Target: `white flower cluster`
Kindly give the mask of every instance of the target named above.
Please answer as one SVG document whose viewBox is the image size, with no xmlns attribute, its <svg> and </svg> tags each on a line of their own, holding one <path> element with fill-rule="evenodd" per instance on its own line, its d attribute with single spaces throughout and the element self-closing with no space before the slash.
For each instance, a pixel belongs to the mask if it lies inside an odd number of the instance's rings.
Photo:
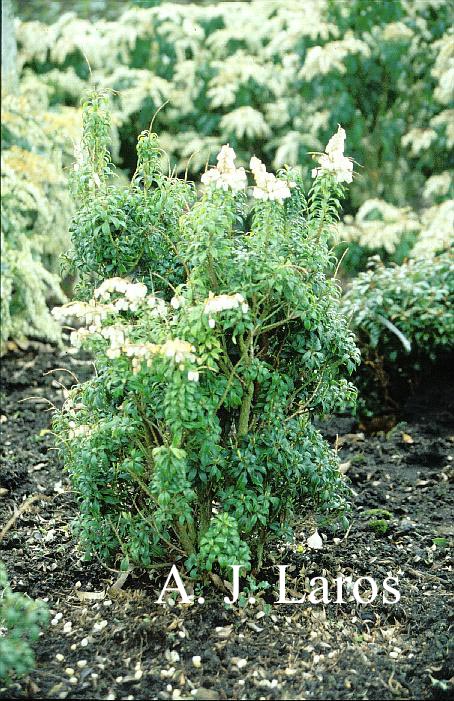
<svg viewBox="0 0 454 701">
<path fill-rule="evenodd" d="M 71 343 L 75 346 L 79 346 L 84 337 L 92 333 L 110 334 L 114 331 L 107 331 L 116 327 L 108 327 L 102 330 L 102 323 L 109 315 L 116 314 L 121 311 L 137 311 L 140 305 L 150 308 L 152 316 L 166 317 L 168 312 L 165 302 L 161 299 L 147 293 L 147 287 L 142 283 L 132 283 L 121 278 L 117 277 L 105 280 L 94 292 L 94 298 L 88 302 L 73 302 L 53 309 L 52 314 L 58 321 L 62 322 L 75 317 L 84 321 L 88 328 L 75 331 L 71 334 Z M 124 295 L 111 302 L 111 295 L 116 292 Z M 112 349 L 119 347 L 122 343 L 112 345 Z M 108 357 L 119 357 L 115 354 Z M 110 339 L 109 335 L 105 337 Z"/>
<path fill-rule="evenodd" d="M 236 168 L 234 161 L 236 157 L 235 151 L 226 143 L 221 149 L 217 157 L 217 166 L 205 172 L 201 178 L 201 182 L 206 185 L 213 185 L 218 189 L 226 191 L 230 188 L 234 193 L 247 188 L 247 177 L 244 168 Z"/>
<path fill-rule="evenodd" d="M 133 372 L 136 373 L 141 369 L 142 362 L 146 362 L 148 367 L 150 367 L 154 356 L 160 355 L 170 359 L 178 365 L 180 370 L 184 370 L 184 365 L 185 361 L 192 363 L 200 362 L 195 353 L 196 349 L 193 345 L 180 339 L 170 339 L 161 345 L 149 343 L 141 344 L 135 344 L 127 341 L 121 350 L 126 354 L 126 356 L 132 358 L 132 364 Z M 187 377 L 189 381 L 199 381 L 199 372 L 196 370 L 188 370 Z"/>
<path fill-rule="evenodd" d="M 416 243 L 411 252 L 411 257 L 430 257 L 441 251 L 449 249 L 452 245 L 453 241 L 454 221 L 454 199 L 449 199 L 439 204 L 423 210 L 421 216 L 421 232 Z"/>
<path fill-rule="evenodd" d="M 433 202 L 435 198 L 444 196 L 448 194 L 450 188 L 454 186 L 454 176 L 451 175 L 449 171 L 442 171 L 444 172 L 432 176 L 427 179 L 424 185 L 423 195 L 425 200 L 429 202 Z"/>
<path fill-rule="evenodd" d="M 100 329 L 99 332 L 102 337 L 110 342 L 110 346 L 106 352 L 107 357 L 111 359 L 117 358 L 121 355 L 121 351 L 126 341 L 124 328 L 120 325 L 112 325 Z"/>
<path fill-rule="evenodd" d="M 347 33 L 344 39 L 336 41 L 332 41 L 322 46 L 315 46 L 308 49 L 304 64 L 298 76 L 308 82 L 321 75 L 325 75 L 330 72 L 336 70 L 343 75 L 347 71 L 344 61 L 347 56 L 351 54 L 359 54 L 367 58 L 371 55 L 371 51 L 367 43 L 354 37 L 351 33 Z"/>
<path fill-rule="evenodd" d="M 378 199 L 371 199 L 363 203 L 354 218 L 349 215 L 345 216 L 343 222 L 337 229 L 339 240 L 347 242 L 353 241 L 370 250 L 384 248 L 389 254 L 393 254 L 405 235 L 412 233 L 417 236 L 416 242 L 409 254 L 412 258 L 423 257 L 429 258 L 437 253 L 447 249 L 452 245 L 454 226 L 454 199 L 448 199 L 443 202 L 421 210 L 417 213 L 406 207 L 400 208 Z M 440 193 L 444 195 L 451 182 L 450 173 L 432 177 L 439 179 L 433 183 L 433 194 Z M 442 189 L 436 190 L 436 186 Z"/>
<path fill-rule="evenodd" d="M 196 349 L 193 345 L 180 339 L 170 339 L 163 344 L 143 343 L 134 343 L 125 338 L 122 339 L 121 331 L 119 328 L 118 333 L 115 331 L 110 335 L 111 347 L 106 354 L 111 358 L 118 357 L 123 354 L 132 359 L 132 364 L 133 372 L 136 373 L 140 370 L 143 362 L 146 362 L 147 366 L 150 367 L 155 356 L 160 355 L 170 359 L 179 366 L 179 370 L 184 370 L 184 365 L 185 361 L 192 363 L 200 362 L 195 354 Z M 187 378 L 191 381 L 198 381 L 199 377 L 198 371 L 190 370 Z"/>
<path fill-rule="evenodd" d="M 177 310 L 185 304 L 185 298 L 181 296 L 177 295 L 176 295 L 170 300 L 170 304 L 173 309 Z"/>
<path fill-rule="evenodd" d="M 324 173 L 333 173 L 337 182 L 344 182 L 351 183 L 353 178 L 353 164 L 352 160 L 344 155 L 344 146 L 346 135 L 345 131 L 339 124 L 338 130 L 330 139 L 325 149 L 325 153 L 318 156 L 319 167 L 314 168 L 311 176 L 315 178 Z"/>
<path fill-rule="evenodd" d="M 74 159 L 73 168 L 76 173 L 81 169 L 84 164 L 84 156 L 83 147 L 81 141 L 79 141 L 74 144 Z"/>
<path fill-rule="evenodd" d="M 136 343 L 127 337 L 127 327 L 120 323 L 103 326 L 103 321 L 110 315 L 125 310 L 136 310 L 141 303 L 152 309 L 152 316 L 167 316 L 167 307 L 163 300 L 147 294 L 147 287 L 141 283 L 133 283 L 117 277 L 105 280 L 94 292 L 94 299 L 89 302 L 74 302 L 52 310 L 53 315 L 59 320 L 75 317 L 85 321 L 90 326 L 74 331 L 71 335 L 71 343 L 76 346 L 80 345 L 81 341 L 92 334 L 97 334 L 109 342 L 109 346 L 105 351 L 108 358 L 113 360 L 123 355 L 132 359 L 133 372 L 137 373 L 145 361 L 150 368 L 154 356 L 160 355 L 170 359 L 178 365 L 181 371 L 185 369 L 184 362 L 201 363 L 195 354 L 196 348 L 188 342 L 178 339 L 170 339 L 163 344 L 145 343 Z M 197 382 L 199 378 L 199 371 L 192 369 L 188 371 L 188 380 Z M 172 299 L 171 306 L 176 309 L 185 302 L 184 298 L 176 296 Z M 112 293 L 119 293 L 123 295 L 119 300 L 111 301 Z M 245 300 L 241 296 L 241 303 Z"/>
<path fill-rule="evenodd" d="M 104 328 L 100 330 L 100 335 L 110 342 L 110 347 L 106 351 L 107 358 L 114 359 L 124 355 L 132 360 L 133 373 L 138 373 L 144 361 L 150 368 L 154 357 L 158 355 L 171 359 L 174 363 L 178 365 L 180 370 L 184 370 L 184 365 L 185 361 L 192 363 L 200 362 L 195 354 L 196 348 L 188 342 L 178 339 L 171 339 L 162 344 L 146 343 L 136 343 L 127 338 L 124 327 L 113 325 Z M 192 381 L 198 381 L 199 377 L 198 371 L 192 370 L 188 372 L 188 379 Z"/>
<path fill-rule="evenodd" d="M 172 359 L 175 363 L 179 364 L 187 360 L 194 363 L 197 359 L 195 355 L 196 348 L 188 342 L 178 339 L 170 339 L 160 346 L 160 352 L 165 356 Z"/>
<path fill-rule="evenodd" d="M 289 183 L 276 177 L 273 173 L 267 172 L 265 164 L 255 157 L 252 157 L 250 161 L 250 167 L 257 185 L 253 189 L 253 197 L 257 199 L 283 202 L 283 200 L 291 196 L 290 187 L 295 183 Z"/>
<path fill-rule="evenodd" d="M 210 328 L 215 328 L 215 321 L 212 317 L 213 314 L 216 314 L 225 310 L 235 309 L 241 307 L 242 313 L 248 313 L 249 307 L 242 294 L 237 293 L 233 295 L 228 295 L 224 294 L 216 296 L 212 293 L 210 293 L 209 297 L 204 306 L 204 313 L 209 316 L 209 324 Z"/>
<path fill-rule="evenodd" d="M 363 247 L 371 250 L 375 249 L 384 248 L 389 254 L 393 254 L 404 236 L 411 232 L 419 232 L 420 224 L 417 215 L 408 208 L 399 208 L 382 200 L 374 198 L 366 201 L 362 204 L 354 218 L 350 215 L 346 215 L 343 222 L 337 229 L 340 240 L 347 242 L 357 242 Z"/>
<path fill-rule="evenodd" d="M 223 116 L 219 126 L 223 133 L 233 133 L 239 141 L 245 137 L 249 139 L 263 139 L 269 137 L 271 133 L 270 127 L 261 111 L 250 106 L 242 106 L 234 109 Z"/>
<path fill-rule="evenodd" d="M 91 335 L 87 328 L 82 328 L 71 332 L 70 337 L 70 343 L 73 347 L 78 348 L 80 347 L 84 339 Z"/>
<path fill-rule="evenodd" d="M 434 128 L 441 128 L 445 130 L 446 146 L 449 150 L 454 147 L 454 109 L 445 109 L 438 114 L 433 117 L 430 121 L 430 126 Z"/>
<path fill-rule="evenodd" d="M 87 303 L 85 302 L 71 302 L 62 306 L 53 308 L 51 313 L 57 321 L 63 322 L 74 317 L 83 320 L 88 326 L 88 332 L 95 332 L 100 328 L 102 323 L 110 314 L 115 313 L 115 307 L 111 304 L 98 304 L 93 300 Z"/>
<path fill-rule="evenodd" d="M 385 25 L 382 32 L 382 39 L 386 41 L 409 41 L 413 38 L 414 34 L 412 29 L 402 22 L 393 22 Z"/>
<path fill-rule="evenodd" d="M 225 190 L 231 189 L 234 193 L 244 189 L 248 186 L 246 173 L 244 168 L 236 168 L 234 161 L 236 156 L 234 150 L 227 145 L 223 145 L 217 157 L 218 166 L 205 172 L 201 178 L 202 183 L 206 185 L 212 184 L 217 188 Z M 253 189 L 253 197 L 257 199 L 282 202 L 291 195 L 290 188 L 295 185 L 278 178 L 272 173 L 266 172 L 266 166 L 257 157 L 252 157 L 250 161 L 250 167 L 256 183 Z M 179 298 L 175 297 L 171 303 L 176 309 Z"/>
<path fill-rule="evenodd" d="M 410 148 L 410 155 L 414 157 L 418 156 L 423 151 L 427 151 L 430 147 L 432 143 L 437 137 L 437 132 L 433 129 L 413 128 L 402 137 L 401 141 L 403 146 Z"/>
<path fill-rule="evenodd" d="M 116 300 L 113 304 L 118 311 L 125 311 L 127 310 L 136 311 L 140 302 L 147 297 L 147 288 L 145 284 L 141 283 L 132 283 L 120 277 L 113 277 L 105 280 L 94 292 L 94 298 L 106 301 L 110 301 L 112 293 L 120 293 L 124 297 Z"/>
<path fill-rule="evenodd" d="M 436 60 L 431 74 L 438 79 L 438 84 L 434 92 L 434 96 L 437 101 L 444 105 L 449 105 L 452 101 L 454 90 L 454 36 L 450 30 L 434 45 L 438 51 Z"/>
<path fill-rule="evenodd" d="M 152 343 L 133 343 L 126 339 L 125 343 L 121 348 L 119 354 L 124 353 L 127 357 L 132 359 L 132 365 L 133 373 L 136 374 L 140 371 L 143 362 L 146 362 L 147 367 L 151 367 L 153 357 L 160 353 L 160 346 Z"/>
</svg>

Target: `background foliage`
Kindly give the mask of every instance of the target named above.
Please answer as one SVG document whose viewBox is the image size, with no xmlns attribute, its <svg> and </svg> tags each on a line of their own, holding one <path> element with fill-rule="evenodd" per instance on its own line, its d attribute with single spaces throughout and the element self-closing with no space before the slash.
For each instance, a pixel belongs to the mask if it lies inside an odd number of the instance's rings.
<svg viewBox="0 0 454 701">
<path fill-rule="evenodd" d="M 71 107 L 60 106 L 49 109 L 46 88 L 23 79 L 20 94 L 8 94 L 2 101 L 2 172 L 1 176 L 2 206 L 1 242 L 2 246 L 1 279 L 1 348 L 5 348 L 8 337 L 18 342 L 32 336 L 57 341 L 60 336 L 60 329 L 48 312 L 48 302 L 63 301 L 64 295 L 61 286 L 60 270 L 61 266 L 60 255 L 69 245 L 69 225 L 73 210 L 65 169 L 72 160 L 72 141 L 78 137 L 81 125 L 78 111 Z"/>
<path fill-rule="evenodd" d="M 71 13 L 64 14 L 44 32 L 39 22 L 20 22 L 18 27 L 19 59 L 24 71 L 31 69 L 54 89 L 53 101 L 76 105 L 91 70 L 93 82 L 119 92 L 114 96 L 115 122 L 121 136 L 122 154 L 129 167 L 134 159 L 135 135 L 148 126 L 156 109 L 169 100 L 154 122 L 164 148 L 180 173 L 193 153 L 189 169 L 196 174 L 222 143 L 230 142 L 243 161 L 252 151 L 275 168 L 286 164 L 308 166 L 308 151 L 320 150 L 339 122 L 347 130 L 351 155 L 363 166 L 352 192 L 351 205 L 356 208 L 368 198 L 382 198 L 398 206 L 417 204 L 428 175 L 444 173 L 453 167 L 453 92 L 452 5 L 444 0 L 398 1 L 389 3 L 360 0 L 349 3 L 327 0 L 301 3 L 297 0 L 255 0 L 241 3 L 223 2 L 210 5 L 159 3 L 153 8 L 131 7 L 115 20 L 84 20 Z M 441 189 L 449 190 L 449 180 Z"/>
</svg>

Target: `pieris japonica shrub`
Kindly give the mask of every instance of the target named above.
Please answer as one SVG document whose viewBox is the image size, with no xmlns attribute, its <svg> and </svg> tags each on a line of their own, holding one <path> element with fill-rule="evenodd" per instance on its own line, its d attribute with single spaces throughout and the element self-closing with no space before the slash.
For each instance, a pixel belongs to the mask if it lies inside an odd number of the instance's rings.
<svg viewBox="0 0 454 701">
<path fill-rule="evenodd" d="M 48 622 L 48 610 L 46 605 L 43 601 L 31 599 L 18 592 L 13 592 L 8 581 L 6 571 L 2 563 L 0 563 L 0 680 L 9 680 L 13 675 L 21 676 L 31 671 L 35 663 L 34 655 L 31 645 L 38 639 L 41 628 Z"/>
<path fill-rule="evenodd" d="M 73 211 L 72 199 L 69 193 L 65 167 L 72 161 L 71 137 L 81 131 L 77 111 L 70 107 L 49 110 L 43 86 L 35 81 L 23 81 L 18 95 L 6 95 L 2 101 L 2 172 L 1 176 L 2 202 L 1 242 L 2 246 L 1 281 L 1 335 L 0 350 L 4 352 L 8 340 L 21 341 L 31 336 L 57 342 L 60 337 L 60 329 L 51 316 L 47 305 L 48 301 L 65 301 L 60 282 L 60 255 L 69 244 L 68 230 Z"/>
<path fill-rule="evenodd" d="M 217 156 L 217 165 L 204 172 L 199 193 L 183 181 L 163 175 L 159 169 L 159 144 L 155 134 L 145 131 L 138 140 L 138 168 L 128 189 L 120 194 L 111 183 L 112 172 L 106 141 L 108 114 L 102 96 L 94 95 L 85 102 L 83 141 L 74 177 L 79 206 L 72 228 L 75 264 L 81 272 L 84 300 L 71 303 L 55 312 L 61 317 L 77 317 L 85 326 L 74 333 L 74 340 L 94 352 L 97 374 L 85 384 L 75 386 L 54 422 L 64 459 L 81 504 L 79 531 L 88 556 L 96 553 L 104 559 L 121 556 L 122 566 L 152 566 L 156 561 L 182 556 L 193 575 L 217 568 L 228 573 L 230 563 L 260 566 L 266 543 L 289 534 L 296 519 L 309 511 L 341 519 L 346 505 L 346 488 L 339 473 L 336 455 L 311 423 L 312 415 L 325 413 L 355 401 L 355 390 L 347 379 L 360 359 L 353 337 L 340 310 L 340 289 L 331 274 L 336 263 L 327 244 L 346 182 L 352 181 L 352 162 L 343 155 L 345 132 L 339 128 L 313 172 L 313 185 L 306 195 L 300 177 L 287 170 L 272 174 L 256 156 L 249 159 L 252 181 L 244 168 L 235 166 L 235 151 L 226 144 Z"/>
</svg>

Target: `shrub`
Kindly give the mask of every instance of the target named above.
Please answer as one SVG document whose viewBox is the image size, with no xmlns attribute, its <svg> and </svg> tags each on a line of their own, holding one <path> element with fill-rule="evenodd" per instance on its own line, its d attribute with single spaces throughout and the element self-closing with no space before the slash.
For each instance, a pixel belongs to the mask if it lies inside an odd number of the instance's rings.
<svg viewBox="0 0 454 701">
<path fill-rule="evenodd" d="M 72 200 L 69 194 L 64 166 L 69 160 L 68 147 L 71 131 L 77 132 L 78 121 L 76 109 L 70 108 L 48 111 L 46 95 L 42 93 L 42 86 L 35 82 L 22 83 L 22 95 L 7 95 L 2 102 L 2 259 L 1 308 L 2 324 L 0 350 L 5 350 L 8 339 L 19 341 L 31 336 L 58 342 L 61 330 L 50 315 L 47 304 L 49 300 L 64 302 L 59 276 L 59 256 L 69 244 L 68 230 L 73 210 Z"/>
<path fill-rule="evenodd" d="M 11 675 L 24 675 L 32 670 L 35 662 L 31 644 L 37 640 L 42 626 L 46 624 L 48 619 L 48 612 L 46 604 L 39 600 L 34 601 L 20 593 L 12 591 L 7 579 L 7 574 L 4 567 L 0 562 L 0 680 L 8 680 Z"/>
<path fill-rule="evenodd" d="M 392 362 L 400 360 L 411 350 L 414 356 L 436 358 L 438 352 L 451 348 L 454 343 L 454 257 L 452 251 L 448 251 L 432 259 L 415 259 L 400 266 L 394 265 L 386 267 L 378 261 L 372 262 L 370 269 L 361 273 L 352 282 L 343 299 L 343 311 L 351 320 L 352 327 L 356 330 L 363 344 L 372 349 L 378 349 Z"/>
<path fill-rule="evenodd" d="M 372 261 L 368 270 L 359 274 L 351 283 L 342 301 L 343 312 L 351 319 L 351 324 L 356 333 L 363 357 L 362 370 L 364 387 L 372 380 L 375 394 L 379 383 L 386 388 L 389 378 L 397 379 L 398 375 L 419 367 L 424 360 L 434 361 L 443 353 L 451 350 L 454 346 L 454 257 L 452 249 L 430 259 L 415 259 L 401 265 L 386 267 L 378 260 Z M 360 393 L 368 398 L 368 403 L 371 408 L 374 400 L 369 389 Z M 377 403 L 384 399 L 380 396 Z"/>
<path fill-rule="evenodd" d="M 336 456 L 311 422 L 311 417 L 354 400 L 355 390 L 346 378 L 360 358 L 339 307 L 340 289 L 328 272 L 335 263 L 327 243 L 344 188 L 338 180 L 351 181 L 352 162 L 343 156 L 343 129 L 334 136 L 314 173 L 314 184 L 306 196 L 300 176 L 284 170 L 273 176 L 256 157 L 249 162 L 255 181 L 252 200 L 247 194 L 247 173 L 236 166 L 233 148 L 223 146 L 215 167 L 203 174 L 201 194 L 186 182 L 164 176 L 159 169 L 157 136 L 147 130 L 138 137 L 139 167 L 127 191 L 119 195 L 110 183 L 111 167 L 106 140 L 108 115 L 102 97 L 94 94 L 85 104 L 83 150 L 76 174 L 79 207 L 72 229 L 75 246 L 74 260 L 83 275 L 84 302 L 74 302 L 57 313 L 82 318 L 89 324 L 74 335 L 96 355 L 97 375 L 74 389 L 55 423 L 64 459 L 81 504 L 80 533 L 88 557 L 95 552 L 105 559 L 122 554 L 122 565 L 152 566 L 157 560 L 184 555 L 188 569 L 195 575 L 234 563 L 260 567 L 265 543 L 289 533 L 296 517 L 311 509 L 332 517 L 343 516 L 347 491 L 339 473 Z M 102 215 L 109 224 L 98 226 Z"/>
</svg>

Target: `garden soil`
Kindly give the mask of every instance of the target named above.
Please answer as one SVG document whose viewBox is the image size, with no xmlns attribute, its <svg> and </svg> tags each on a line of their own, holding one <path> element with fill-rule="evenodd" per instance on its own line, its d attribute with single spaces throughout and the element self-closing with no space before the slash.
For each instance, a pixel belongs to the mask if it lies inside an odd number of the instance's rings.
<svg viewBox="0 0 454 701">
<path fill-rule="evenodd" d="M 271 550 L 260 576 L 274 585 L 250 602 L 227 609 L 223 602 L 224 592 L 212 584 L 203 589 L 203 605 L 159 605 L 155 603 L 170 568 L 147 573 L 132 572 L 123 583 L 115 569 L 82 559 L 72 529 L 78 506 L 55 450 L 50 425 L 52 406 L 63 402 L 63 387 L 74 383 L 73 374 L 83 380 L 93 371 L 89 358 L 35 343 L 24 350 L 13 348 L 2 362 L 1 407 L 0 530 L 8 523 L 0 554 L 7 567 L 13 589 L 48 600 L 52 619 L 36 646 L 36 671 L 0 690 L 1 699 L 442 699 L 451 697 L 454 671 L 448 648 L 453 621 L 449 598 L 452 570 L 448 549 L 453 537 L 454 376 L 449 376 L 449 362 L 433 369 L 391 419 L 362 426 L 348 418 L 336 417 L 321 427 L 326 437 L 336 447 L 353 491 L 351 525 L 346 532 L 321 527 L 324 549 L 310 551 L 304 544 L 314 528 L 302 521 L 293 544 Z M 379 595 L 372 604 L 358 604 L 353 598 L 340 605 L 276 604 L 277 564 L 287 564 L 287 595 L 301 598 L 312 576 L 373 576 L 379 586 Z M 396 605 L 383 604 L 381 583 L 388 575 L 398 576 L 401 599 Z M 27 497 L 35 497 L 19 514 Z"/>
</svg>

